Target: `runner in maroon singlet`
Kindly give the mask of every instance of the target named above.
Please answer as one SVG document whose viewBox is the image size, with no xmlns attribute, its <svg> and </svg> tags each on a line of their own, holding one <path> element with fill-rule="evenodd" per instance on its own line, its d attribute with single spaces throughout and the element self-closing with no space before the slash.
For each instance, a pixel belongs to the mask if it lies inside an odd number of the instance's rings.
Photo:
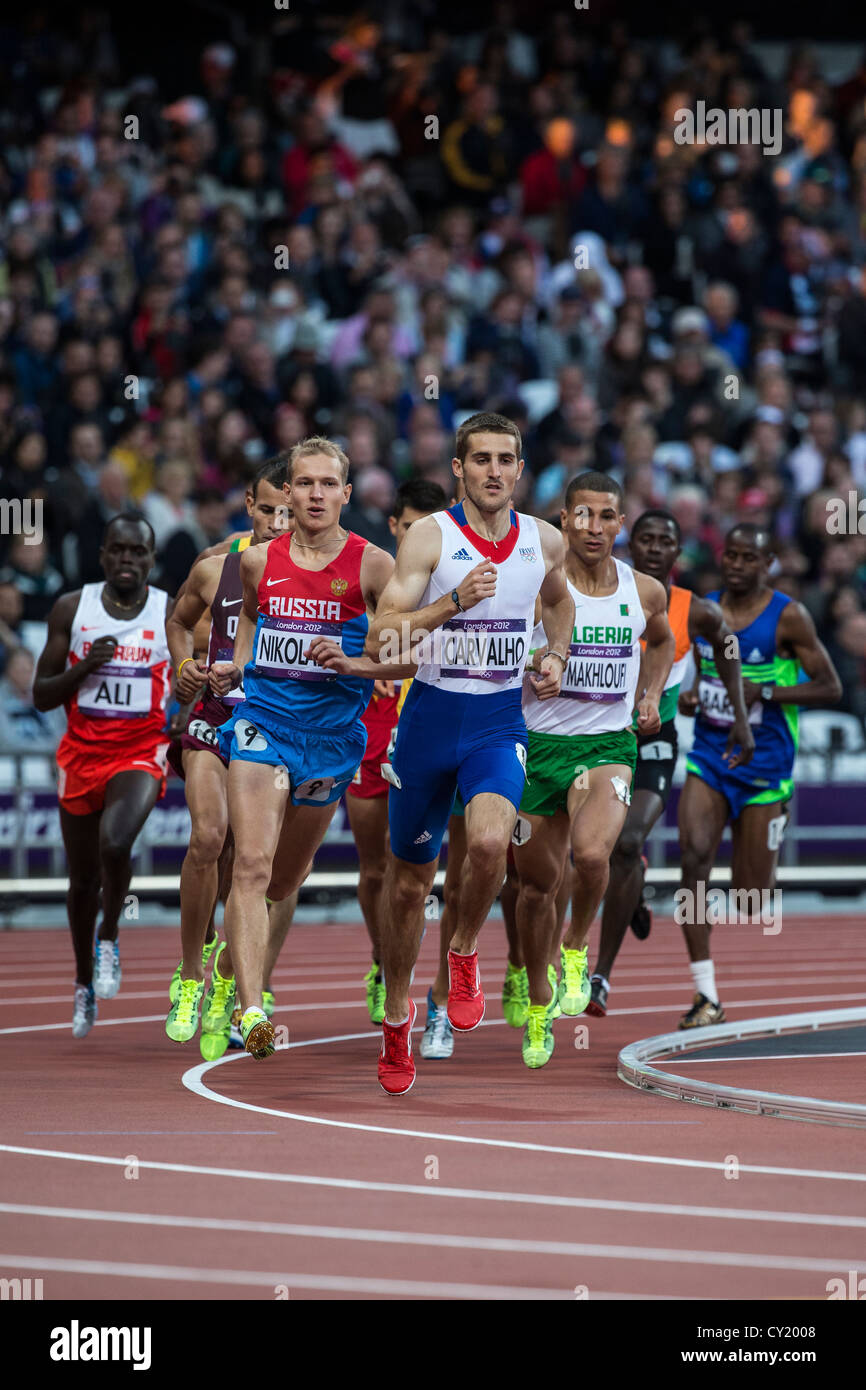
<svg viewBox="0 0 866 1390">
<path fill-rule="evenodd" d="M 213 663 L 231 662 L 242 597 L 240 562 L 243 549 L 270 540 L 290 527 L 283 485 L 287 472 L 286 456 L 280 455 L 263 466 L 247 494 L 247 509 L 252 521 L 252 535 L 235 541 L 227 553 L 207 555 L 197 561 L 178 596 L 168 637 L 175 672 L 177 697 L 192 708 L 185 731 L 169 753 L 172 766 L 183 777 L 191 821 L 190 843 L 181 871 L 181 924 L 182 958 L 172 980 L 170 995 L 173 1006 L 166 1022 L 168 1036 L 183 1043 L 195 1035 L 202 1006 L 201 1053 L 208 1061 L 222 1055 L 228 1045 L 234 997 L 233 967 L 225 941 L 216 950 L 210 987 L 202 1005 L 205 966 L 216 944 L 216 935 L 206 942 L 219 891 L 227 889 L 227 807 L 227 765 L 218 749 L 216 731 L 245 699 L 241 686 L 218 699 L 204 682 Z M 294 900 L 281 904 L 272 936 L 270 967 L 274 964 L 290 922 Z M 202 649 L 201 624 L 210 615 L 206 654 L 203 659 L 194 654 Z M 223 884 L 219 869 L 223 855 Z"/>
</svg>

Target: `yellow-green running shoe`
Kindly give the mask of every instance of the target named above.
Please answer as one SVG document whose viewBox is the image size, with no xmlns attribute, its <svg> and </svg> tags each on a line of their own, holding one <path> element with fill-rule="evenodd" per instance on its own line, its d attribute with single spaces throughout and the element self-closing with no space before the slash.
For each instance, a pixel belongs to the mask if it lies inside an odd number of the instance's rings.
<svg viewBox="0 0 866 1390">
<path fill-rule="evenodd" d="M 224 1053 L 229 1045 L 232 1012 L 234 1008 L 236 988 L 234 976 L 226 978 L 220 974 L 219 965 L 226 943 L 222 942 L 214 959 L 211 981 L 204 999 L 202 1011 L 202 1029 L 200 1043 L 201 1054 L 206 1061 L 218 1060 Z"/>
<path fill-rule="evenodd" d="M 558 988 L 558 997 L 562 1013 L 571 1016 L 577 1016 L 585 1010 L 591 998 L 591 984 L 588 971 L 587 954 L 587 947 L 578 950 L 561 947 L 562 975 Z"/>
<path fill-rule="evenodd" d="M 262 998 L 263 1000 L 263 1009 L 267 1017 L 270 1018 L 273 1016 L 275 1009 L 275 997 L 272 991 L 267 990 L 263 990 Z"/>
<path fill-rule="evenodd" d="M 384 1019 L 386 990 L 383 973 L 379 964 L 374 961 L 364 978 L 366 987 L 367 1006 L 371 1023 L 377 1026 L 381 1025 Z"/>
<path fill-rule="evenodd" d="M 554 995 L 548 1005 L 529 1005 L 522 1045 L 522 1057 L 525 1064 L 532 1069 L 544 1066 L 550 1059 L 554 1050 L 553 1017 Z"/>
<path fill-rule="evenodd" d="M 551 964 L 548 965 L 548 980 L 553 991 L 554 997 L 554 1004 L 552 1017 L 554 1021 L 562 1015 L 562 1009 L 559 1001 L 558 992 L 558 978 L 555 967 Z"/>
<path fill-rule="evenodd" d="M 202 951 L 202 967 L 205 974 L 211 957 L 219 942 L 219 936 L 216 931 L 210 942 L 205 942 Z M 181 959 L 175 970 L 170 983 L 169 997 L 172 1004 L 175 1002 L 182 974 L 183 960 Z"/>
<path fill-rule="evenodd" d="M 514 967 L 508 960 L 502 992 L 502 1004 L 503 1014 L 508 1024 L 516 1028 L 522 1027 L 526 1024 L 529 1005 L 529 987 L 526 967 Z"/>
<path fill-rule="evenodd" d="M 274 1030 L 264 1011 L 252 1006 L 246 1010 L 241 1019 L 240 1028 L 246 1050 L 256 1059 L 263 1059 L 275 1053 L 275 1037 Z"/>
<path fill-rule="evenodd" d="M 204 988 L 204 982 L 181 978 L 175 1000 L 167 1018 L 165 1027 L 168 1037 L 174 1041 L 182 1043 L 193 1038 L 198 1028 L 200 1007 Z"/>
</svg>

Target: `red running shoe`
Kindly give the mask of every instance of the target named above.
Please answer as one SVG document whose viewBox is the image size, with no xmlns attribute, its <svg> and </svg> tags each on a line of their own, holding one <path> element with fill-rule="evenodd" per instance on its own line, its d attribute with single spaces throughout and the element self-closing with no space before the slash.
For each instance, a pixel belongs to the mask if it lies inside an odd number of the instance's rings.
<svg viewBox="0 0 866 1390">
<path fill-rule="evenodd" d="M 449 986 L 447 1009 L 448 1018 L 453 1028 L 458 1031 L 471 1031 L 481 1023 L 485 1012 L 485 999 L 480 987 L 477 952 L 466 955 L 448 950 Z"/>
<path fill-rule="evenodd" d="M 403 1025 L 393 1026 L 383 1019 L 382 1028 L 382 1044 L 378 1064 L 378 1077 L 380 1085 L 389 1095 L 403 1095 L 411 1089 L 416 1079 L 416 1070 L 412 1054 L 411 1032 L 417 1016 L 417 1010 L 414 1000 L 409 1000 L 409 1019 Z"/>
</svg>

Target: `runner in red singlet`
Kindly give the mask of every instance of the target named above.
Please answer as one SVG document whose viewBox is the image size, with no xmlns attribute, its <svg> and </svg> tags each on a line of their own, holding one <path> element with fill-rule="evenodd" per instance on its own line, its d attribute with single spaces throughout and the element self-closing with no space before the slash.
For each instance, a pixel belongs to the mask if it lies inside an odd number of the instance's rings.
<svg viewBox="0 0 866 1390">
<path fill-rule="evenodd" d="M 130 883 L 132 846 L 157 799 L 164 793 L 168 739 L 165 729 L 165 708 L 172 676 L 164 623 L 172 605 L 167 593 L 146 584 L 155 559 L 153 530 L 145 519 L 129 512 L 113 518 L 106 528 L 100 558 L 106 580 L 60 596 L 49 617 L 47 642 L 37 665 L 33 694 L 37 710 L 65 707 L 69 725 L 57 751 L 60 821 L 69 866 L 68 915 L 76 961 L 73 1035 L 85 1037 L 97 1017 L 96 998 L 112 998 L 120 988 L 121 972 L 117 940 L 119 919 Z M 94 933 L 101 892 L 102 919 L 94 953 Z"/>
</svg>

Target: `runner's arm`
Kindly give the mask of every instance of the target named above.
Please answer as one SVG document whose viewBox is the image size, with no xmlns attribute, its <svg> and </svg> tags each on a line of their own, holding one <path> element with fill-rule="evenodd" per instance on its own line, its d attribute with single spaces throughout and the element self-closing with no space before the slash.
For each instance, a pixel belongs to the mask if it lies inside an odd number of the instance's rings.
<svg viewBox="0 0 866 1390">
<path fill-rule="evenodd" d="M 213 576 L 211 563 L 207 560 L 196 562 L 175 600 L 175 606 L 166 623 L 166 634 L 174 672 L 176 694 L 183 704 L 192 704 L 208 675 L 206 663 L 195 659 L 195 628 L 208 606 L 205 587 Z"/>
<path fill-rule="evenodd" d="M 329 638 L 321 637 L 310 644 L 309 655 L 318 665 L 342 675 L 357 677 L 361 679 L 390 680 L 414 677 L 418 668 L 416 662 L 384 664 L 365 654 L 357 657 L 347 656 L 338 643 Z M 360 575 L 361 588 L 367 603 L 368 619 L 372 623 L 378 603 L 394 571 L 394 560 L 388 553 L 369 543 L 363 554 Z"/>
<path fill-rule="evenodd" d="M 540 679 L 532 678 L 534 695 L 540 700 L 553 698 L 559 694 L 562 677 L 566 667 L 574 628 L 574 602 L 568 589 L 565 573 L 565 542 L 561 533 L 547 523 L 539 522 L 539 531 L 546 571 L 539 593 L 536 612 L 540 612 L 540 618 L 547 641 L 547 651 L 538 664 Z"/>
<path fill-rule="evenodd" d="M 782 612 L 777 631 L 779 645 L 791 652 L 810 680 L 789 687 L 777 685 L 771 687 L 769 702 L 794 705 L 805 708 L 827 707 L 836 704 L 842 697 L 843 689 L 839 676 L 826 649 L 817 636 L 813 620 L 806 609 L 798 602 L 792 600 Z M 744 680 L 745 697 L 748 704 L 760 699 L 765 686 Z"/>
<path fill-rule="evenodd" d="M 456 590 L 460 603 L 459 607 L 448 593 L 420 610 L 414 606 L 420 601 L 441 555 L 442 536 L 438 524 L 428 516 L 413 523 L 399 550 L 394 571 L 379 599 L 376 614 L 367 637 L 366 652 L 375 659 L 386 655 L 392 662 L 402 664 L 412 660 L 412 650 L 426 636 L 462 610 L 467 610 L 495 593 L 496 571 L 492 562 L 484 561 L 469 572 Z"/>
<path fill-rule="evenodd" d="M 67 702 L 87 677 L 95 670 L 110 661 L 116 647 L 112 637 L 100 637 L 92 646 L 87 656 L 65 670 L 69 649 L 72 624 L 80 597 L 80 591 L 74 591 L 57 598 L 48 618 L 48 633 L 46 643 L 37 663 L 33 686 L 33 704 L 38 711 L 45 712 L 59 707 Z"/>
<path fill-rule="evenodd" d="M 248 548 L 242 553 L 239 571 L 243 593 L 233 651 L 233 665 L 227 670 L 215 671 L 212 666 L 207 674 L 211 689 L 216 696 L 222 697 L 242 681 L 243 671 L 252 658 L 254 638 L 258 617 L 258 591 L 265 567 L 270 542 Z"/>
<path fill-rule="evenodd" d="M 638 712 L 637 729 L 639 733 L 655 733 L 660 727 L 658 706 L 673 663 L 676 642 L 667 617 L 667 593 L 659 580 L 635 571 L 634 577 L 646 620 L 643 640 L 645 644 L 639 674 L 645 685 L 643 690 L 638 690 Z"/>
<path fill-rule="evenodd" d="M 725 621 L 720 606 L 714 601 L 693 596 L 689 609 L 689 638 L 701 637 L 710 643 L 716 668 L 734 710 L 734 718 L 723 757 L 731 768 L 747 764 L 754 754 L 755 739 L 749 722 L 743 687 L 742 669 L 739 654 L 739 643 Z"/>
</svg>

